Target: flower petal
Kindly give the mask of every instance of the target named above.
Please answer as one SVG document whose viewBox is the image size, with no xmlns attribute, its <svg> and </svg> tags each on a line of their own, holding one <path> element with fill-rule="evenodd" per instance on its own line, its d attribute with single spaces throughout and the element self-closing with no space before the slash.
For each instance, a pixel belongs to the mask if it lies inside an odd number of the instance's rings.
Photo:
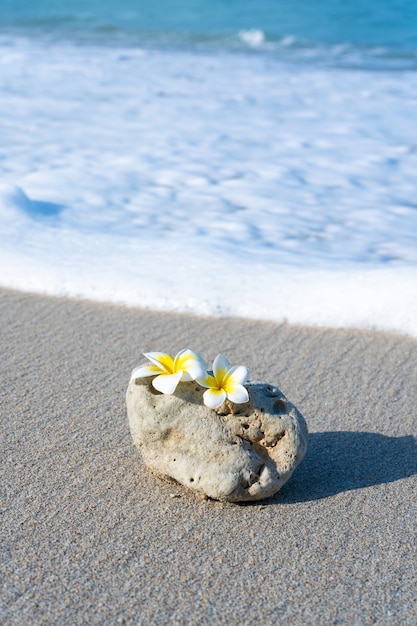
<svg viewBox="0 0 417 626">
<path fill-rule="evenodd" d="M 230 365 L 228 361 L 224 355 L 218 354 L 213 363 L 213 370 L 214 376 L 219 386 L 222 386 L 223 381 L 226 376 L 229 369 Z"/>
<path fill-rule="evenodd" d="M 226 392 L 222 389 L 208 389 L 203 393 L 204 404 L 208 407 L 212 409 L 218 408 L 223 403 L 226 398 Z"/>
<path fill-rule="evenodd" d="M 242 404 L 248 402 L 249 398 L 248 391 L 243 385 L 237 384 L 232 387 L 227 389 L 226 393 L 229 400 L 236 404 Z"/>
<path fill-rule="evenodd" d="M 203 387 L 208 388 L 213 388 L 217 389 L 218 387 L 217 383 L 214 377 L 206 372 L 205 376 L 197 378 L 196 382 Z"/>
<path fill-rule="evenodd" d="M 132 372 L 131 376 L 130 381 L 140 378 L 150 376 L 154 376 L 161 373 L 161 369 L 155 365 L 146 365 L 135 368 Z"/>
<path fill-rule="evenodd" d="M 189 349 L 185 349 L 178 353 L 175 358 L 173 367 L 175 372 L 182 370 L 183 374 L 182 381 L 193 380 L 199 377 L 204 377 L 206 371 L 203 359 L 199 354 Z"/>
<path fill-rule="evenodd" d="M 172 356 L 166 353 L 158 352 L 151 352 L 147 353 L 144 353 L 144 356 L 150 360 L 154 364 L 160 368 L 163 371 L 169 374 L 173 373 L 173 368 L 174 360 Z"/>
<path fill-rule="evenodd" d="M 168 395 L 173 394 L 181 378 L 182 373 L 180 372 L 174 374 L 162 374 L 156 377 L 152 382 L 153 387 L 162 393 Z"/>
<path fill-rule="evenodd" d="M 227 378 L 224 382 L 227 387 L 230 384 L 234 385 L 237 384 L 244 385 L 247 381 L 249 376 L 249 372 L 247 368 L 243 366 L 235 366 L 230 369 L 227 374 Z"/>
</svg>

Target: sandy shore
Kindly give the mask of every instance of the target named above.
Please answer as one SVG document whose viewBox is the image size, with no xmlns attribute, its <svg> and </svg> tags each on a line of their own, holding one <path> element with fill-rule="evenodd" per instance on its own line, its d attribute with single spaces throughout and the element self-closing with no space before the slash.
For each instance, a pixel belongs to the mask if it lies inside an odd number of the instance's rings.
<svg viewBox="0 0 417 626">
<path fill-rule="evenodd" d="M 0 289 L 1 359 L 1 565 L 0 624 L 193 624 L 256 625 L 297 624 L 390 624 L 413 625 L 417 624 L 416 561 L 416 492 L 417 340 L 383 333 L 312 329 L 233 319 L 204 319 L 29 295 Z M 261 505 L 234 505 L 202 500 L 180 486 L 162 482 L 147 473 L 131 440 L 126 417 L 124 396 L 131 369 L 140 361 L 141 352 L 148 350 L 176 351 L 184 347 L 194 348 L 210 360 L 220 351 L 250 368 L 251 378 L 276 383 L 306 417 L 311 434 L 308 455 L 281 492 Z"/>
</svg>

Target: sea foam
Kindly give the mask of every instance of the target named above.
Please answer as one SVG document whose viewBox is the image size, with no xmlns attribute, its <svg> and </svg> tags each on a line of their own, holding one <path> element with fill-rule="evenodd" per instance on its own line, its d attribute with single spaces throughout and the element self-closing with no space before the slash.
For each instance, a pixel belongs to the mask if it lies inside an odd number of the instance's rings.
<svg viewBox="0 0 417 626">
<path fill-rule="evenodd" d="M 85 297 L 167 310 L 213 315 L 229 315 L 339 327 L 359 327 L 401 331 L 417 336 L 417 130 L 414 124 L 417 72 L 373 72 L 286 63 L 271 56 L 160 50 L 48 43 L 12 38 L 0 44 L 0 168 L 0 283 L 5 286 L 53 294 Z"/>
</svg>

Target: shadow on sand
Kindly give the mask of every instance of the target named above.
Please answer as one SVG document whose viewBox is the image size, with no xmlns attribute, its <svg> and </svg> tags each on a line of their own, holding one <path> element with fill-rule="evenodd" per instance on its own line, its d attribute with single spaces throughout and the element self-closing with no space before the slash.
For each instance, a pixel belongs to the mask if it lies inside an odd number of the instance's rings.
<svg viewBox="0 0 417 626">
<path fill-rule="evenodd" d="M 268 500 L 266 504 L 305 502 L 325 498 L 343 492 L 396 481 L 417 474 L 417 449 L 416 440 L 413 436 L 391 437 L 375 433 L 339 431 L 341 432 L 320 432 L 310 434 L 308 451 L 303 461 L 280 492 Z"/>
</svg>

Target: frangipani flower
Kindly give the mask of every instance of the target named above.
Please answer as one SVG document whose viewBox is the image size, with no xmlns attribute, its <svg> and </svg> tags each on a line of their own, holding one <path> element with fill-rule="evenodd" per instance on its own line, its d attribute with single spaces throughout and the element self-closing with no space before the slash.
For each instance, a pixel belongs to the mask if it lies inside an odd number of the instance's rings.
<svg viewBox="0 0 417 626">
<path fill-rule="evenodd" d="M 205 405 L 212 409 L 218 408 L 227 398 L 233 403 L 240 404 L 247 402 L 249 399 L 247 389 L 243 386 L 248 379 L 249 373 L 246 367 L 242 366 L 236 366 L 231 368 L 227 359 L 222 355 L 218 355 L 214 361 L 213 366 L 213 375 L 208 373 L 203 377 L 198 377 L 197 382 L 202 386 L 207 388 L 203 395 Z"/>
<path fill-rule="evenodd" d="M 164 394 L 173 394 L 180 381 L 190 381 L 203 376 L 206 372 L 203 360 L 201 356 L 189 349 L 184 349 L 177 354 L 174 359 L 170 354 L 159 352 L 144 353 L 145 357 L 150 360 L 152 364 L 139 367 L 134 369 L 131 376 L 131 380 L 144 377 L 152 376 L 156 376 L 152 382 L 153 387 Z"/>
</svg>

